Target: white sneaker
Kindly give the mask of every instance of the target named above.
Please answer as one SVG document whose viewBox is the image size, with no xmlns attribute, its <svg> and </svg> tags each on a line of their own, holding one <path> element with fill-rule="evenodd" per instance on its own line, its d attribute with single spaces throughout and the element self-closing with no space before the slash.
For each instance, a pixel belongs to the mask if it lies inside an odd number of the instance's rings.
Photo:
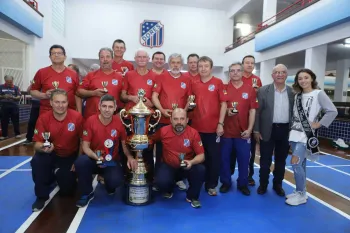
<svg viewBox="0 0 350 233">
<path fill-rule="evenodd" d="M 295 189 L 293 192 L 293 193 L 286 195 L 286 199 L 292 198 L 297 195 L 298 195 L 298 193 Z M 308 199 L 307 193 L 306 195 L 305 193 L 306 199 Z"/>
<path fill-rule="evenodd" d="M 332 141 L 340 147 L 344 148 L 348 148 L 350 146 L 346 144 L 343 139 L 339 138 L 335 141 Z"/>
<path fill-rule="evenodd" d="M 305 194 L 300 193 L 302 192 L 297 192 L 297 194 L 293 196 L 293 197 L 286 200 L 286 204 L 294 206 L 299 206 L 297 205 L 305 204 L 307 201 L 307 195 Z"/>
<path fill-rule="evenodd" d="M 176 182 L 177 187 L 178 185 L 179 190 L 186 190 L 187 188 L 186 184 L 182 181 L 177 181 L 179 182 Z"/>
</svg>

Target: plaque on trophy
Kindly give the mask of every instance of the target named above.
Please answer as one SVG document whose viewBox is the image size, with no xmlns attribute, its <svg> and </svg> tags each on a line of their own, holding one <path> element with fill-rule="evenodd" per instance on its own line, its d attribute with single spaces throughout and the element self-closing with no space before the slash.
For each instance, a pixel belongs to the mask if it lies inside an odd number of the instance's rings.
<svg viewBox="0 0 350 233">
<path fill-rule="evenodd" d="M 188 97 L 189 107 L 191 109 L 192 109 L 196 107 L 196 103 L 194 102 L 195 98 L 195 95 L 191 95 Z"/>
<path fill-rule="evenodd" d="M 131 149 L 137 162 L 137 168 L 133 171 L 129 170 L 127 176 L 125 200 L 127 204 L 136 206 L 149 204 L 152 200 L 152 188 L 151 186 L 153 178 L 148 176 L 148 166 L 153 166 L 145 163 L 142 154 L 143 150 L 148 148 L 149 144 L 148 132 L 156 126 L 161 118 L 161 114 L 159 110 L 154 110 L 146 106 L 143 101 L 146 92 L 142 89 L 138 89 L 139 102 L 127 112 L 124 108 L 120 112 L 120 118 L 123 124 L 132 134 L 127 138 L 126 143 Z M 131 117 L 131 124 L 126 124 L 123 119 Z M 154 124 L 149 123 L 151 118 L 157 119 Z"/>
<path fill-rule="evenodd" d="M 257 80 L 258 79 L 254 78 L 252 80 L 252 87 L 256 89 L 257 88 L 258 88 Z"/>
<path fill-rule="evenodd" d="M 103 87 L 103 91 L 107 93 L 108 91 L 106 87 L 108 86 L 108 81 L 103 81 L 101 82 Z"/>
<path fill-rule="evenodd" d="M 180 166 L 182 168 L 186 168 L 187 166 L 187 165 L 184 160 L 185 158 L 185 153 L 181 153 L 179 154 Z"/>
<path fill-rule="evenodd" d="M 51 147 L 51 143 L 48 141 L 50 137 L 50 132 L 44 132 L 43 131 L 42 136 L 45 141 L 43 144 L 43 147 L 47 147 L 49 148 Z"/>
<path fill-rule="evenodd" d="M 231 113 L 236 114 L 238 113 L 237 106 L 238 106 L 238 102 L 232 102 L 232 108 Z"/>
<path fill-rule="evenodd" d="M 173 110 L 176 110 L 174 109 L 178 108 L 178 104 L 176 103 L 172 103 L 171 105 Z"/>
<path fill-rule="evenodd" d="M 58 81 L 53 81 L 52 84 L 54 88 L 54 89 L 58 89 L 59 83 Z"/>
</svg>

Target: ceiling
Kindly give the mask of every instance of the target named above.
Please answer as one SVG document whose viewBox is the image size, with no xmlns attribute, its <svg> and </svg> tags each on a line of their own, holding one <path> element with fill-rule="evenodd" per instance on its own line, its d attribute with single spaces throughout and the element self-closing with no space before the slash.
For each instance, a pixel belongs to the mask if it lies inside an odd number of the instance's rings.
<svg viewBox="0 0 350 233">
<path fill-rule="evenodd" d="M 232 2 L 236 0 L 176 0 L 178 1 L 170 0 L 124 0 L 122 1 L 133 2 L 138 2 L 151 3 L 169 5 L 183 6 L 201 8 L 211 9 L 220 10 L 227 10 L 228 6 L 231 6 Z"/>
</svg>

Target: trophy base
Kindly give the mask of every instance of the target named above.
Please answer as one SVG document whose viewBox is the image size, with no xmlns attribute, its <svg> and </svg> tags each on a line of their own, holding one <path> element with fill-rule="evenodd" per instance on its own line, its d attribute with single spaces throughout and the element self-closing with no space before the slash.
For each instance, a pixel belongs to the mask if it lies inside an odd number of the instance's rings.
<svg viewBox="0 0 350 233">
<path fill-rule="evenodd" d="M 152 201 L 152 186 L 149 184 L 139 185 L 135 185 L 127 183 L 125 185 L 126 190 L 125 191 L 125 200 L 126 204 L 134 206 L 142 206 L 150 204 Z"/>
<path fill-rule="evenodd" d="M 239 112 L 237 110 L 235 111 L 232 110 L 231 113 L 233 114 L 237 114 Z"/>
</svg>

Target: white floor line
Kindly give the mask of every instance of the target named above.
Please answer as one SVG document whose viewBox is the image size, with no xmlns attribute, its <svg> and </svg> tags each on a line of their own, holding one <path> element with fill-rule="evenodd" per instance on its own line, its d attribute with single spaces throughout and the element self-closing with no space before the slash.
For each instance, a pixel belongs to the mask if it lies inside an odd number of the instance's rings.
<svg viewBox="0 0 350 233">
<path fill-rule="evenodd" d="M 19 172 L 32 171 L 32 169 L 18 169 L 14 170 L 14 172 Z M 7 171 L 10 169 L 0 169 L 0 171 Z"/>
<path fill-rule="evenodd" d="M 77 231 L 80 224 L 86 211 L 89 204 L 88 205 L 82 208 L 79 208 L 75 216 L 68 229 L 66 233 L 75 233 Z M 96 188 L 98 183 L 97 180 L 97 175 L 96 175 L 93 181 L 93 192 Z"/>
<path fill-rule="evenodd" d="M 350 176 L 350 174 L 348 173 L 337 169 L 329 166 L 327 165 L 325 165 L 321 163 L 315 161 L 314 163 L 318 164 L 322 166 L 333 170 L 346 175 L 349 176 Z"/>
<path fill-rule="evenodd" d="M 32 158 L 31 157 L 29 158 L 13 167 L 4 172 L 5 173 L 0 174 L 0 178 L 2 178 L 15 170 L 25 164 L 31 161 Z"/>
<path fill-rule="evenodd" d="M 324 168 L 324 166 L 320 165 L 309 165 L 305 167 L 312 168 Z M 349 165 L 327 165 L 330 167 L 350 167 L 350 163 Z M 287 166 L 285 167 L 293 167 L 289 165 Z"/>
<path fill-rule="evenodd" d="M 336 158 L 348 161 L 350 161 L 350 160 L 337 156 L 332 154 L 321 151 L 319 152 L 326 155 L 329 155 Z"/>
<path fill-rule="evenodd" d="M 49 197 L 49 201 L 47 201 L 43 209 L 37 212 L 33 212 L 23 224 L 19 227 L 15 233 L 24 233 L 28 228 L 34 221 L 45 208 L 47 205 L 49 203 L 59 190 L 59 188 L 57 185 L 54 190 L 50 193 Z"/>
<path fill-rule="evenodd" d="M 1 148 L 0 147 L 0 151 L 1 151 L 8 148 L 21 143 L 25 141 L 26 141 L 26 139 L 22 139 L 20 140 L 8 145 Z"/>
<path fill-rule="evenodd" d="M 308 196 L 316 201 L 332 210 L 341 215 L 349 220 L 350 220 L 350 215 L 347 214 L 331 205 L 318 198 L 313 195 L 309 193 L 307 193 Z M 297 187 L 294 184 L 284 179 L 283 182 L 284 182 L 289 185 L 295 189 Z M 255 163 L 255 165 L 260 167 L 259 165 Z M 288 168 L 287 170 L 289 170 Z M 271 172 L 270 174 L 272 174 Z"/>
</svg>

